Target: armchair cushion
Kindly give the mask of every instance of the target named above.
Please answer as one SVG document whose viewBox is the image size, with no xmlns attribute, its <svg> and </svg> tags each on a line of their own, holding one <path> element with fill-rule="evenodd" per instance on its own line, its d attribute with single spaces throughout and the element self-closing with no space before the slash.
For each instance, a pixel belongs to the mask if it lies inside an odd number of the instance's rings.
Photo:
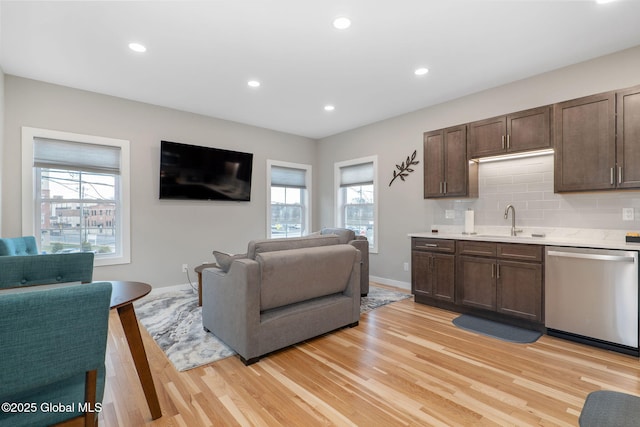
<svg viewBox="0 0 640 427">
<path fill-rule="evenodd" d="M 268 252 L 257 255 L 256 260 L 260 265 L 261 271 L 260 308 L 261 312 L 287 305 L 346 291 L 352 272 L 352 267 L 356 258 L 357 252 L 351 245 L 335 245 L 329 250 L 325 247 L 315 247 L 292 250 Z"/>
<path fill-rule="evenodd" d="M 360 251 L 362 255 L 361 258 L 361 295 L 366 296 L 369 291 L 369 243 L 366 236 L 356 236 L 353 230 L 342 228 L 323 228 L 320 232 L 320 234 L 325 236 L 332 235 L 338 236 L 340 243 L 346 244 L 350 244 Z"/>
</svg>

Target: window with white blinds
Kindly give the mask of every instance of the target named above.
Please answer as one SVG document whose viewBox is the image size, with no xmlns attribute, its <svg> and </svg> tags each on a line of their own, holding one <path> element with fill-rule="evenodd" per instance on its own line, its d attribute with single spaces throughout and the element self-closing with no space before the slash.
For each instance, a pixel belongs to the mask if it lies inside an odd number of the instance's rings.
<svg viewBox="0 0 640 427">
<path fill-rule="evenodd" d="M 311 223 L 311 166 L 307 165 L 269 160 L 267 164 L 267 200 L 267 237 L 274 238 L 298 237 L 309 234 Z"/>
<path fill-rule="evenodd" d="M 358 235 L 367 237 L 371 252 L 377 252 L 377 240 L 378 214 L 376 176 L 377 178 L 377 156 L 370 157 L 335 163 L 336 219 L 336 226 L 351 229 Z"/>
<path fill-rule="evenodd" d="M 87 171 L 101 173 L 120 174 L 120 159 L 121 147 L 52 139 L 35 137 L 34 140 L 34 167 L 68 170 Z"/>
<path fill-rule="evenodd" d="M 105 265 L 126 263 L 130 260 L 129 235 L 129 141 L 24 127 L 23 135 L 23 230 L 32 230 L 33 235 L 40 236 L 40 252 L 53 253 L 82 252 L 88 251 L 95 252 L 95 265 Z"/>
</svg>

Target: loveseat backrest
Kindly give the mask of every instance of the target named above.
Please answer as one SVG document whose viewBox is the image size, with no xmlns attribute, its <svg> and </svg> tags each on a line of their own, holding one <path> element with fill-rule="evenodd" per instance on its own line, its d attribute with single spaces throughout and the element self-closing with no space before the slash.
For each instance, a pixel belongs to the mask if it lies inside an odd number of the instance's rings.
<svg viewBox="0 0 640 427">
<path fill-rule="evenodd" d="M 73 282 L 82 282 L 87 283 L 92 281 L 94 253 L 90 252 L 82 252 L 78 253 L 33 255 L 23 256 L 12 256 L 0 257 L 0 289 L 36 285 Z"/>
<path fill-rule="evenodd" d="M 260 310 L 263 311 L 342 292 L 347 289 L 352 274 L 359 274 L 360 252 L 351 245 L 339 244 L 340 245 L 321 246 L 261 253 L 256 256 L 256 260 L 260 266 L 261 273 L 260 294 Z"/>
<path fill-rule="evenodd" d="M 248 243 L 247 258 L 255 260 L 257 255 L 261 253 L 286 250 L 322 246 L 335 245 L 341 243 L 338 237 L 334 235 L 314 235 L 296 238 L 269 239 L 253 240 Z"/>
</svg>

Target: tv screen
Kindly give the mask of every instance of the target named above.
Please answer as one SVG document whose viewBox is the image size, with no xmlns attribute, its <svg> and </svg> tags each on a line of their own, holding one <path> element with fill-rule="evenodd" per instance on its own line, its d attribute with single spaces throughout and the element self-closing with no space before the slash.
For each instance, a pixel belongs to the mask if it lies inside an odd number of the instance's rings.
<svg viewBox="0 0 640 427">
<path fill-rule="evenodd" d="M 245 201 L 250 201 L 253 154 L 208 147 L 165 141 L 161 141 L 160 182 L 160 188 L 159 195 L 160 199 L 226 200 Z"/>
</svg>

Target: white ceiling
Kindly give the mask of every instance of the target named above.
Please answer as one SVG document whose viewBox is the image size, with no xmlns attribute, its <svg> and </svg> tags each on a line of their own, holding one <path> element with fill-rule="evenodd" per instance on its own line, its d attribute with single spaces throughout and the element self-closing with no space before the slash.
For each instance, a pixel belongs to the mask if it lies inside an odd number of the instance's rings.
<svg viewBox="0 0 640 427">
<path fill-rule="evenodd" d="M 374 0 L 237 0 L 181 1 L 43 1 L 0 1 L 1 37 L 0 65 L 5 73 L 244 123 L 313 138 L 320 138 L 602 55 L 640 45 L 640 0 L 630 0 L 598 5 L 595 1 Z M 331 21 L 340 14 L 352 18 L 352 28 L 342 31 L 332 28 Z M 133 40 L 147 46 L 145 54 L 132 53 L 126 45 Z M 431 69 L 426 76 L 417 77 L 412 72 L 421 65 Z M 257 79 L 263 84 L 257 90 L 246 86 L 249 79 Z M 336 105 L 333 112 L 323 111 L 326 104 Z"/>
</svg>

